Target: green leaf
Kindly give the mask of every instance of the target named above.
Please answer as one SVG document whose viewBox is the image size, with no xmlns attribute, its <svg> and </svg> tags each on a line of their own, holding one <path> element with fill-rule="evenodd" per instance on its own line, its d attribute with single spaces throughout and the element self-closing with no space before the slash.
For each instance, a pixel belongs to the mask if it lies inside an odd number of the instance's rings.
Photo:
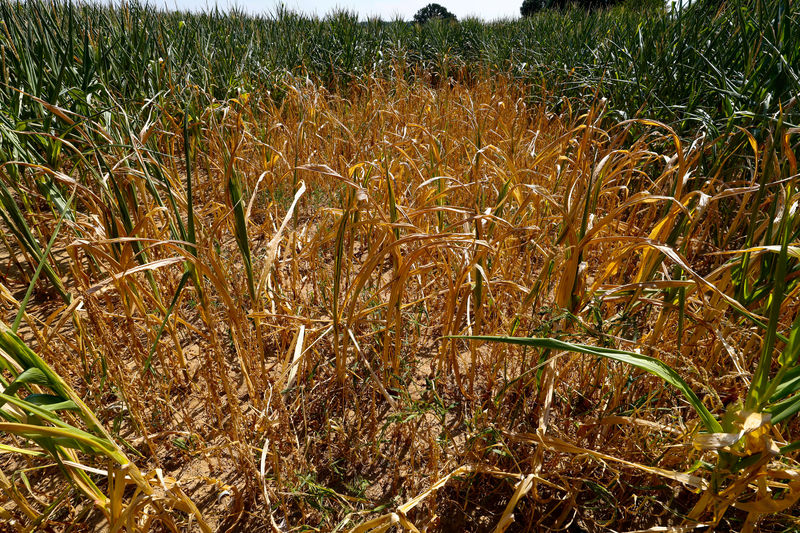
<svg viewBox="0 0 800 533">
<path fill-rule="evenodd" d="M 45 394 L 32 394 L 25 397 L 24 401 L 51 411 L 67 410 L 80 411 L 79 407 L 74 402 L 55 395 Z"/>
<path fill-rule="evenodd" d="M 554 339 L 544 338 L 503 337 L 483 336 L 455 336 L 449 338 L 457 338 L 469 340 L 481 340 L 491 342 L 497 342 L 548 349 L 574 352 L 597 356 L 625 363 L 655 375 L 676 388 L 681 392 L 696 411 L 706 429 L 711 432 L 723 432 L 720 424 L 708 410 L 687 383 L 669 366 L 657 359 L 632 352 L 566 342 Z"/>
<path fill-rule="evenodd" d="M 33 367 L 34 368 L 29 368 L 20 373 L 14 381 L 7 386 L 3 392 L 6 395 L 14 395 L 24 384 L 34 384 L 47 386 L 49 382 L 46 376 L 40 369 Z M 0 398 L 0 407 L 2 407 L 5 402 Z M 63 397 L 59 399 L 63 401 Z"/>
<path fill-rule="evenodd" d="M 773 404 L 782 399 L 800 390 L 800 366 L 796 366 L 781 375 L 781 383 L 776 386 L 774 394 L 772 394 L 769 401 Z"/>
<path fill-rule="evenodd" d="M 787 344 L 779 357 L 779 361 L 782 366 L 794 367 L 800 357 L 800 313 L 798 313 L 792 325 Z"/>
<path fill-rule="evenodd" d="M 240 180 L 236 171 L 231 168 L 228 182 L 228 191 L 233 208 L 235 227 L 235 238 L 241 254 L 247 279 L 248 290 L 252 299 L 256 299 L 255 290 L 255 286 L 252 265 L 252 259 L 247 231 L 247 225 L 243 194 Z M 231 167 L 234 163 L 230 162 Z"/>
<path fill-rule="evenodd" d="M 800 412 L 800 394 L 790 397 L 767 408 L 766 411 L 772 414 L 771 423 L 776 424 Z"/>
</svg>

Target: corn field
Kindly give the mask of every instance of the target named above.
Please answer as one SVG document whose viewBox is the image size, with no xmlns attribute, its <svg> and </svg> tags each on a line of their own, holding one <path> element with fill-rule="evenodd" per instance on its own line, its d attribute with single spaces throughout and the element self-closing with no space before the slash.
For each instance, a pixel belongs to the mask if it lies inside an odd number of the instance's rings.
<svg viewBox="0 0 800 533">
<path fill-rule="evenodd" d="M 158 10 L 146 5 L 0 1 L 0 531 L 413 531 L 797 531 L 800 493 L 800 197 L 797 160 L 800 141 L 800 6 L 791 0 L 704 0 L 668 10 L 546 10 L 526 20 L 411 23 L 360 19 L 347 11 L 316 19 L 280 8 L 264 16 L 214 10 L 197 13 Z"/>
</svg>

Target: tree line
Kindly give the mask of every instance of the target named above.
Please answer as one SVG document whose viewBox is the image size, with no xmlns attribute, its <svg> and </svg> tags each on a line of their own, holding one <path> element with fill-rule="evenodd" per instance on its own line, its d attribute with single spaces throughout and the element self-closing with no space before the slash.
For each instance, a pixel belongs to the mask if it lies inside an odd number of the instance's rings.
<svg viewBox="0 0 800 533">
<path fill-rule="evenodd" d="M 571 6 L 583 8 L 588 10 L 606 8 L 618 4 L 627 4 L 631 6 L 653 8 L 664 5 L 664 0 L 523 0 L 519 13 L 524 17 L 528 17 L 539 11 L 546 9 L 564 9 Z M 437 3 L 430 3 L 417 11 L 414 17 L 414 22 L 421 23 L 434 19 L 457 21 L 457 17 L 443 6 Z"/>
</svg>

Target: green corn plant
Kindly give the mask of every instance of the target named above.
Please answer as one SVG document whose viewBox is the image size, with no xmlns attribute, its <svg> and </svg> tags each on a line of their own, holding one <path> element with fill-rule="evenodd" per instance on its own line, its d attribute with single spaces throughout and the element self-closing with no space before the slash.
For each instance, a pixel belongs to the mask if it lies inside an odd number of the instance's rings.
<svg viewBox="0 0 800 533">
<path fill-rule="evenodd" d="M 69 211 L 77 189 L 75 189 L 68 200 L 65 208 L 60 215 L 52 234 L 51 238 L 33 275 L 30 281 L 29 286 L 23 299 L 20 303 L 19 309 L 11 327 L 11 332 L 17 332 L 22 319 L 36 283 L 42 270 L 48 263 L 46 259 L 50 253 L 59 233 L 62 224 L 66 216 Z"/>
<path fill-rule="evenodd" d="M 232 170 L 227 181 L 229 194 L 233 207 L 236 240 L 241 254 L 247 280 L 247 285 L 250 296 L 254 301 L 256 299 L 254 277 L 252 263 L 252 259 L 247 232 L 247 225 L 245 215 L 244 199 L 241 184 L 241 180 L 235 171 Z"/>
<path fill-rule="evenodd" d="M 4 181 L 0 179 L 0 216 L 20 245 L 31 258 L 33 263 L 40 266 L 30 265 L 32 269 L 43 269 L 44 274 L 64 301 L 69 303 L 70 296 L 65 287 L 60 275 L 53 266 L 50 260 L 42 250 L 24 216 L 22 211 L 12 195 L 11 191 Z"/>
<path fill-rule="evenodd" d="M 119 531 L 136 523 L 148 506 L 155 509 L 158 520 L 176 527 L 167 509 L 176 508 L 192 515 L 203 532 L 212 531 L 198 510 L 178 486 L 174 485 L 160 494 L 155 490 L 152 478 L 144 476 L 125 455 L 91 410 L 59 375 L 21 340 L 5 323 L 0 321 L 0 367 L 12 377 L 10 383 L 0 377 L 0 383 L 4 389 L 0 396 L 0 430 L 36 445 L 40 450 L 26 448 L 18 449 L 22 453 L 41 453 L 50 458 L 68 480 L 97 505 L 106 517 L 111 531 Z M 107 494 L 89 474 L 93 471 L 80 463 L 81 453 L 99 457 L 109 465 Z M 135 484 L 136 492 L 127 504 L 122 493 L 127 483 Z M 81 429 L 74 424 L 79 420 L 87 429 Z"/>
<path fill-rule="evenodd" d="M 243 138 L 243 124 L 240 112 L 225 111 L 225 115 L 231 112 L 232 118 L 225 116 L 221 119 L 226 122 L 230 120 L 233 124 L 225 123 L 221 126 L 227 137 L 222 140 L 222 151 L 224 166 L 224 173 L 223 177 L 231 204 L 234 218 L 234 234 L 242 259 L 247 281 L 247 287 L 251 300 L 256 301 L 256 291 L 253 271 L 252 256 L 250 248 L 245 211 L 247 202 L 242 187 L 242 180 L 236 168 L 236 161 Z M 240 105 L 238 99 L 234 99 L 230 105 Z"/>
<path fill-rule="evenodd" d="M 226 16 L 219 12 L 171 13 L 149 9 L 138 3 L 127 3 L 124 9 L 88 4 L 3 1 L 0 10 L 5 29 L 0 34 L 2 81 L 52 103 L 69 105 L 70 110 L 87 116 L 107 103 L 101 89 L 110 86 L 126 100 L 141 102 L 157 94 L 176 93 L 185 81 L 205 88 L 214 99 L 223 100 L 261 86 L 278 91 L 284 73 L 299 68 L 328 86 L 346 89 L 346 80 L 365 73 L 385 74 L 394 60 L 443 79 L 486 68 L 535 80 L 549 79 L 555 95 L 581 99 L 598 91 L 629 117 L 641 109 L 647 116 L 674 123 L 680 131 L 690 131 L 701 125 L 714 134 L 730 131 L 741 122 L 764 126 L 766 119 L 800 91 L 799 52 L 791 43 L 800 29 L 797 5 L 789 0 L 731 0 L 715 10 L 715 2 L 698 1 L 687 7 L 677 2 L 675 11 L 660 9 L 546 10 L 527 19 L 486 23 L 468 20 L 458 24 L 431 24 L 411 26 L 401 21 L 359 23 L 352 13 L 337 12 L 322 20 L 279 9 L 269 17 L 254 17 L 242 13 Z M 3 106 L 23 122 L 41 119 L 50 130 L 62 129 L 37 106 L 26 103 L 7 89 L 0 89 Z M 42 146 L 49 159 L 57 156 L 60 140 Z"/>
</svg>

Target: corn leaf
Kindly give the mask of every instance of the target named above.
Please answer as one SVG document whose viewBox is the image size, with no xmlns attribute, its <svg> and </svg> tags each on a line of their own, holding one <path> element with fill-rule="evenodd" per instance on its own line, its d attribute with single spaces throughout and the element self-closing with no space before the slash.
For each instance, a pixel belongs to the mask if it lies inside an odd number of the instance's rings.
<svg viewBox="0 0 800 533">
<path fill-rule="evenodd" d="M 680 391 L 697 413 L 706 429 L 712 433 L 722 432 L 722 427 L 686 382 L 669 366 L 655 358 L 631 352 L 600 347 L 579 344 L 546 338 L 505 337 L 483 336 L 456 336 L 450 338 L 457 338 L 469 340 L 480 340 L 490 342 L 497 342 L 548 349 L 574 352 L 601 357 L 625 363 L 650 373 L 660 378 Z"/>
</svg>

